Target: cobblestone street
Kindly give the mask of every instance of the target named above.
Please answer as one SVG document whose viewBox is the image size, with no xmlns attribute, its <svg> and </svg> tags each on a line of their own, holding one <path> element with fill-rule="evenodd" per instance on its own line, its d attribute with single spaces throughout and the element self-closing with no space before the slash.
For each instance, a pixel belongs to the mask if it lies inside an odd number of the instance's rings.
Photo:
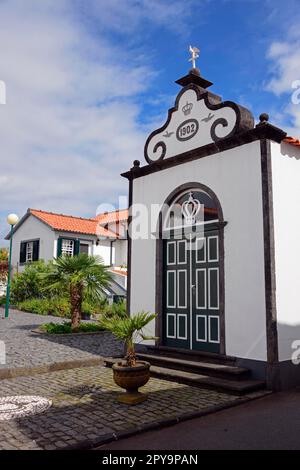
<svg viewBox="0 0 300 470">
<path fill-rule="evenodd" d="M 35 329 L 40 325 L 44 323 L 54 322 L 58 323 L 65 320 L 55 317 L 43 316 L 11 310 L 8 319 L 4 319 L 4 310 L 0 308 L 0 340 L 5 342 L 6 350 L 6 364 L 0 364 L 0 369 L 20 368 L 34 367 L 43 365 L 76 360 L 94 359 L 104 355 L 105 356 L 116 355 L 122 353 L 122 346 L 109 333 L 103 332 L 95 334 L 67 336 L 51 335 L 39 335 L 31 331 Z"/>
<path fill-rule="evenodd" d="M 99 444 L 103 438 L 108 437 L 121 433 L 141 429 L 147 425 L 197 412 L 204 411 L 212 407 L 232 404 L 242 399 L 227 394 L 201 389 L 162 380 L 152 378 L 148 384 L 141 390 L 149 395 L 148 401 L 136 406 L 130 407 L 116 402 L 116 396 L 120 393 L 120 389 L 114 384 L 111 369 L 99 366 L 95 367 L 87 367 L 27 377 L 22 377 L 0 381 L 0 396 L 15 395 L 38 395 L 52 400 L 53 406 L 43 413 L 10 421 L 0 421 L 0 449 L 60 449 L 72 447 L 85 447 Z"/>
<path fill-rule="evenodd" d="M 114 356 L 122 354 L 122 346 L 107 332 L 86 335 L 58 336 L 39 335 L 33 332 L 40 324 L 52 321 L 59 322 L 64 320 L 53 317 L 41 316 L 11 310 L 9 319 L 4 319 L 4 311 L 0 309 L 0 339 L 6 343 L 6 364 L 0 365 L 0 398 L 33 395 L 52 401 L 52 406 L 42 413 L 29 416 L 18 417 L 8 421 L 0 421 L 0 449 L 41 449 L 90 448 L 129 434 L 153 428 L 173 422 L 235 404 L 262 394 L 254 394 L 241 398 L 223 393 L 202 389 L 154 378 L 142 390 L 149 395 L 148 401 L 133 407 L 120 404 L 115 399 L 121 391 L 114 383 L 111 369 L 98 365 L 103 356 Z M 69 361 L 82 361 L 79 365 L 66 366 Z M 38 371 L 33 368 L 50 366 L 52 371 L 42 369 Z M 13 371 L 6 379 L 5 374 L 9 371 Z M 53 369 L 57 364 L 61 370 Z M 93 365 L 88 361 L 93 360 Z"/>
</svg>

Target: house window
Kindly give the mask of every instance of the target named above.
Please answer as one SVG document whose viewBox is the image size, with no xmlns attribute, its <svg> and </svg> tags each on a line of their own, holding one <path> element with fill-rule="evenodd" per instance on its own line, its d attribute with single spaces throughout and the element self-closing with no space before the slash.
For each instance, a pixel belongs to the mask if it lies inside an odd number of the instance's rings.
<svg viewBox="0 0 300 470">
<path fill-rule="evenodd" d="M 88 244 L 80 243 L 80 251 L 79 249 L 80 253 L 90 254 L 89 253 L 89 246 Z"/>
<path fill-rule="evenodd" d="M 34 240 L 30 241 L 22 241 L 20 245 L 20 262 L 21 264 L 33 262 L 39 260 L 39 240 Z"/>
<path fill-rule="evenodd" d="M 57 257 L 63 256 L 67 256 L 71 257 L 79 254 L 80 246 L 80 242 L 78 239 L 68 238 L 61 238 L 59 237 L 57 241 Z"/>
<path fill-rule="evenodd" d="M 64 239 L 62 240 L 61 253 L 61 254 L 67 256 L 73 256 L 74 252 L 74 240 Z"/>
</svg>

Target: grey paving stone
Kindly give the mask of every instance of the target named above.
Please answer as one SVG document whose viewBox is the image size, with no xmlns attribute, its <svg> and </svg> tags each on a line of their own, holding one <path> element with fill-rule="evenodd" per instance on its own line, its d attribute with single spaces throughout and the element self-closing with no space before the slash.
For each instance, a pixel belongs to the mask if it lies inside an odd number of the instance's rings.
<svg viewBox="0 0 300 470">
<path fill-rule="evenodd" d="M 139 430 L 165 419 L 169 420 L 192 413 L 199 412 L 215 405 L 225 404 L 229 405 L 239 402 L 241 398 L 221 393 L 213 392 L 154 378 L 142 389 L 148 396 L 148 401 L 133 407 L 128 407 L 117 402 L 116 397 L 121 391 L 114 383 L 111 370 L 100 366 L 95 366 L 54 372 L 31 377 L 19 377 L 11 379 L 0 380 L 0 397 L 4 391 L 16 395 L 32 394 L 43 396 L 52 400 L 53 406 L 43 413 L 22 419 L 7 421 L 0 421 L 0 449 L 8 449 L 14 447 L 21 449 L 61 449 L 76 445 L 87 440 L 97 442 L 109 434 Z M 68 390 L 81 387 L 89 388 L 95 391 L 87 395 L 70 395 Z"/>
<path fill-rule="evenodd" d="M 41 324 L 51 322 L 60 323 L 64 321 L 63 319 L 49 316 L 43 316 L 11 310 L 8 320 L 4 318 L 4 310 L 0 308 L 0 340 L 4 341 L 6 346 L 6 365 L 0 364 L 0 370 L 3 369 L 25 367 L 35 367 L 68 361 L 92 359 L 98 358 L 102 356 L 112 356 L 122 353 L 122 345 L 110 334 L 106 332 L 94 335 L 56 336 L 39 336 L 31 331 L 35 329 Z"/>
</svg>

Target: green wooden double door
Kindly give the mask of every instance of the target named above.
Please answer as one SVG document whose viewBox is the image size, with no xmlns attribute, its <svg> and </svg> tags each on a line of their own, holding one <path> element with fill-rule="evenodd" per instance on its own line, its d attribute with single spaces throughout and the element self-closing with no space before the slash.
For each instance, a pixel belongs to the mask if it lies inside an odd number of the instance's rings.
<svg viewBox="0 0 300 470">
<path fill-rule="evenodd" d="M 164 241 L 164 304 L 163 327 L 163 345 L 170 347 L 219 353 L 220 349 L 220 272 L 219 249 L 219 231 L 208 231 L 200 236 L 190 237 L 180 239 L 172 238 Z"/>
</svg>

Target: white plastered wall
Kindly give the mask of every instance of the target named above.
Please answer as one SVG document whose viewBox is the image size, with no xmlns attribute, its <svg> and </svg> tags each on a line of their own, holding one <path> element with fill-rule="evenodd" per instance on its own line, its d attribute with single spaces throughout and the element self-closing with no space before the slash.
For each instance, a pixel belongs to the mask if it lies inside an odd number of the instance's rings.
<svg viewBox="0 0 300 470">
<path fill-rule="evenodd" d="M 115 244 L 114 242 L 115 250 L 115 263 L 113 263 L 117 266 L 127 266 L 127 240 L 116 240 Z"/>
<path fill-rule="evenodd" d="M 280 361 L 290 360 L 294 350 L 292 346 L 294 341 L 300 341 L 300 309 L 299 305 L 300 297 L 300 245 L 299 241 L 300 229 L 300 149 L 285 143 L 280 144 L 272 143 L 271 149 L 272 159 L 272 172 L 274 219 L 275 257 L 276 283 L 276 300 L 278 329 L 279 357 Z"/>
<path fill-rule="evenodd" d="M 264 251 L 260 142 L 254 142 L 230 150 L 180 165 L 136 179 L 133 183 L 133 203 L 145 204 L 150 210 L 151 204 L 162 204 L 173 190 L 184 183 L 197 182 L 204 184 L 213 190 L 221 203 L 225 221 L 229 222 L 224 231 L 225 257 L 225 316 L 226 338 L 226 354 L 237 357 L 266 361 L 266 327 L 265 304 Z M 155 312 L 155 264 L 156 244 L 155 239 L 149 240 L 132 240 L 131 279 L 131 313 L 142 310 Z M 154 335 L 154 322 L 147 332 Z"/>
<path fill-rule="evenodd" d="M 53 249 L 55 237 L 54 231 L 49 227 L 31 214 L 22 224 L 16 231 L 13 238 L 12 260 L 13 274 L 17 271 L 21 272 L 24 268 L 24 265 L 19 266 L 20 250 L 20 245 L 22 241 L 26 241 L 40 239 L 39 255 L 39 259 L 43 259 L 47 262 L 53 258 Z"/>
<path fill-rule="evenodd" d="M 101 256 L 105 265 L 110 267 L 111 261 L 111 241 L 109 240 L 100 240 L 98 245 L 94 244 L 93 253 L 94 255 Z M 112 260 L 114 264 L 115 254 L 115 249 L 114 244 L 113 242 L 112 249 Z"/>
</svg>

